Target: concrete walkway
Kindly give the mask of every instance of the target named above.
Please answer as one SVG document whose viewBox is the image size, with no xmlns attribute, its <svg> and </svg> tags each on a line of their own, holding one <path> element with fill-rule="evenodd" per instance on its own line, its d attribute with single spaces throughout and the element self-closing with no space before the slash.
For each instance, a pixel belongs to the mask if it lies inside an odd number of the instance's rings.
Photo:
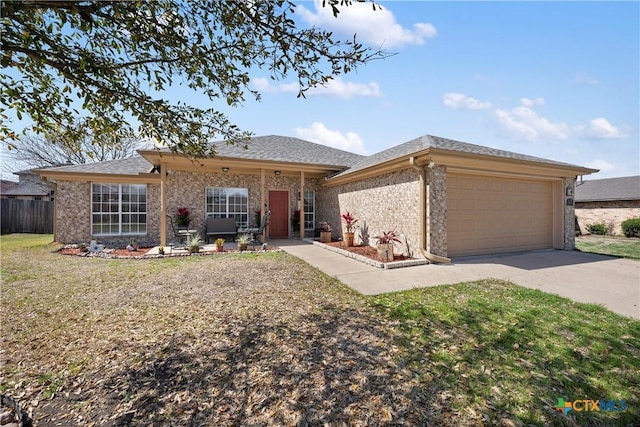
<svg viewBox="0 0 640 427">
<path fill-rule="evenodd" d="M 626 316 L 640 318 L 640 262 L 636 261 L 584 253 L 552 250 L 495 256 L 473 257 L 455 259 L 452 265 L 426 265 L 395 269 L 379 269 L 311 244 L 296 240 L 276 240 L 268 243 L 279 247 L 365 295 L 369 295 L 490 278 L 509 280 L 519 285 L 557 294 L 581 302 L 600 304 L 613 311 Z"/>
</svg>

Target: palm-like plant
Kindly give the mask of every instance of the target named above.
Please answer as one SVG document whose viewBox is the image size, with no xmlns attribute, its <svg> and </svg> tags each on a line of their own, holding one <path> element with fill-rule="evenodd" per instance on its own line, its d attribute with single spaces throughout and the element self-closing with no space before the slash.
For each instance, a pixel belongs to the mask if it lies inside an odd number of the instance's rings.
<svg viewBox="0 0 640 427">
<path fill-rule="evenodd" d="M 377 244 L 389 244 L 395 242 L 401 242 L 398 238 L 397 234 L 396 233 L 396 229 L 394 228 L 395 229 L 385 232 L 378 236 L 376 236 L 377 242 Z"/>
<path fill-rule="evenodd" d="M 355 224 L 358 220 L 353 216 L 353 214 L 348 211 L 345 212 L 347 213 L 342 214 L 341 217 L 345 224 L 346 228 L 346 232 L 350 233 L 354 231 L 353 230 Z"/>
</svg>

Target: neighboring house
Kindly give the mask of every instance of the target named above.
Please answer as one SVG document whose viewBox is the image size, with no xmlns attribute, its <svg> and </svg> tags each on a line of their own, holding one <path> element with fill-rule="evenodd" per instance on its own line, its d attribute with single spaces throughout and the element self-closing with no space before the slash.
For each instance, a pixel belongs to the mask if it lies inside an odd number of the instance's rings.
<svg viewBox="0 0 640 427">
<path fill-rule="evenodd" d="M 621 223 L 627 219 L 640 217 L 640 176 L 592 180 L 576 183 L 575 203 L 576 215 L 581 233 L 587 233 L 586 226 L 597 223 L 604 223 L 608 228 L 609 234 L 622 235 Z"/>
<path fill-rule="evenodd" d="M 0 183 L 0 197 L 4 195 L 5 192 L 13 189 L 17 187 L 18 186 L 18 182 L 7 180 L 1 180 Z"/>
<path fill-rule="evenodd" d="M 334 238 L 342 237 L 341 213 L 349 210 L 359 219 L 356 238 L 372 244 L 379 233 L 395 228 L 403 238 L 402 247 L 416 257 L 432 254 L 443 257 L 509 252 L 551 248 L 574 249 L 574 216 L 573 195 L 575 178 L 597 170 L 427 135 L 370 156 L 362 156 L 295 138 L 279 136 L 253 137 L 246 148 L 216 143 L 217 157 L 192 161 L 182 155 L 156 150 L 139 150 L 140 157 L 92 164 L 63 166 L 39 171 L 42 176 L 56 181 L 56 241 L 71 243 L 94 239 L 106 244 L 126 244 L 132 236 L 141 244 L 165 244 L 173 238 L 170 222 L 179 207 L 187 207 L 194 218 L 190 228 L 204 232 L 206 216 L 235 217 L 239 227 L 253 222 L 256 210 L 267 208 L 272 212 L 267 231 L 269 238 L 286 238 L 293 235 L 290 218 L 296 209 L 303 209 L 302 227 L 311 233 L 319 221 L 332 224 Z"/>
<path fill-rule="evenodd" d="M 55 188 L 54 184 L 43 181 L 41 177 L 31 169 L 13 173 L 19 177 L 19 182 L 12 188 L 5 190 L 4 187 L 0 196 L 0 197 L 5 198 L 29 200 L 42 200 L 49 201 L 53 199 Z"/>
</svg>

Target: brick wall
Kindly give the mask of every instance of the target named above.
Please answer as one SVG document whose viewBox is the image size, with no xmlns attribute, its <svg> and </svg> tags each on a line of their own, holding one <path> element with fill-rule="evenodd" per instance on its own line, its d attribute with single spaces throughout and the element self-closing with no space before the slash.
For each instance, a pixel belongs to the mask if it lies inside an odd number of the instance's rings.
<svg viewBox="0 0 640 427">
<path fill-rule="evenodd" d="M 566 197 L 564 197 L 567 188 L 571 188 L 572 190 L 571 194 L 575 194 L 575 178 L 564 178 L 563 187 L 562 192 L 563 190 L 564 219 L 564 250 L 575 250 L 575 208 L 573 203 L 569 204 L 566 203 Z"/>
<path fill-rule="evenodd" d="M 396 251 L 414 256 L 420 256 L 418 249 L 419 245 L 419 173 L 411 168 L 335 187 L 327 188 L 320 192 L 317 215 L 318 221 L 327 221 L 332 225 L 334 238 L 342 237 L 345 230 L 340 215 L 347 211 L 352 212 L 358 220 L 358 228 L 355 233 L 355 242 L 375 245 L 377 234 L 394 229 L 401 235 L 402 244 L 396 244 Z"/>
<path fill-rule="evenodd" d="M 135 238 L 141 246 L 150 246 L 159 243 L 160 217 L 160 186 L 147 184 L 147 231 L 146 235 L 130 236 L 92 236 L 91 231 L 91 182 L 85 181 L 58 181 L 55 200 L 56 205 L 55 214 L 56 238 L 60 243 L 71 244 L 83 242 L 87 243 L 93 240 L 110 247 L 123 247 L 129 244 L 131 238 Z"/>
<path fill-rule="evenodd" d="M 191 213 L 192 221 L 189 228 L 199 230 L 203 237 L 205 232 L 206 194 L 206 187 L 220 187 L 249 188 L 249 221 L 253 222 L 255 210 L 260 209 L 261 193 L 261 179 L 259 175 L 240 175 L 229 173 L 212 173 L 177 171 L 171 171 L 167 185 L 167 213 L 173 218 L 179 207 L 187 207 Z M 300 177 L 266 174 L 265 179 L 265 203 L 268 203 L 268 190 L 289 190 L 290 205 L 289 216 L 298 206 L 298 192 L 300 188 Z M 305 191 L 319 191 L 318 179 L 305 178 Z M 168 241 L 173 234 L 170 224 L 167 224 Z"/>
<path fill-rule="evenodd" d="M 590 224 L 603 223 L 609 228 L 611 234 L 622 235 L 621 223 L 627 219 L 640 217 L 640 200 L 634 200 L 630 201 L 613 201 L 591 202 L 576 202 L 575 211 L 581 233 L 587 233 L 586 226 Z"/>
<path fill-rule="evenodd" d="M 432 254 L 447 257 L 447 192 L 446 175 L 447 171 L 445 166 L 437 165 L 432 168 L 426 167 L 427 174 L 428 194 L 427 201 L 429 218 L 427 220 L 427 249 Z"/>
</svg>

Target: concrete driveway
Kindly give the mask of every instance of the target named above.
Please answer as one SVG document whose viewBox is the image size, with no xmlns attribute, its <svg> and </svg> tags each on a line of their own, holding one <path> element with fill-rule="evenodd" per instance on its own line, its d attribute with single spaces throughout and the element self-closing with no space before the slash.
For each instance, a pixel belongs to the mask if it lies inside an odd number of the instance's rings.
<svg viewBox="0 0 640 427">
<path fill-rule="evenodd" d="M 281 240 L 271 243 L 300 258 L 329 275 L 335 277 L 348 286 L 363 294 L 369 295 L 490 278 L 509 280 L 519 285 L 557 294 L 581 302 L 600 304 L 613 311 L 626 316 L 640 318 L 640 262 L 636 261 L 571 251 L 559 251 L 553 250 L 491 256 L 458 258 L 450 265 L 426 265 L 395 269 L 378 269 L 314 245 L 294 240 Z"/>
</svg>

